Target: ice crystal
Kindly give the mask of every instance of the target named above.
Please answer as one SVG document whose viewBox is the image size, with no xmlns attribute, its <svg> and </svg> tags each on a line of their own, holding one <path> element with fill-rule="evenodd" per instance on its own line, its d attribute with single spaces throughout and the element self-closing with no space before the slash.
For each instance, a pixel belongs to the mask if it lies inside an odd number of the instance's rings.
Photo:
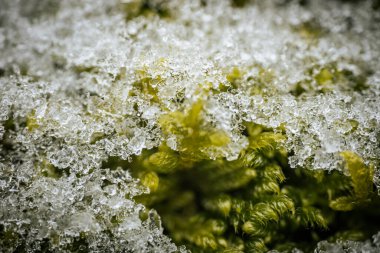
<svg viewBox="0 0 380 253">
<path fill-rule="evenodd" d="M 366 252 L 371 253 L 375 253 L 379 251 L 380 249 L 380 233 L 377 233 L 377 234 L 373 236 L 372 240 L 368 240 L 364 242 L 348 241 L 341 241 L 334 243 L 330 243 L 326 241 L 324 241 L 320 242 L 315 250 L 316 253 L 325 253 L 329 252 L 338 253 L 344 253 L 349 252 L 362 253 Z"/>
<path fill-rule="evenodd" d="M 379 240 L 380 232 L 372 236 L 372 240 L 368 240 L 363 242 L 359 241 L 343 240 L 338 240 L 337 242 L 333 242 L 321 241 L 314 250 L 314 253 L 349 253 L 347 252 L 354 253 L 374 253 L 379 252 L 380 248 Z M 303 251 L 298 249 L 293 249 L 291 253 L 303 253 Z M 278 253 L 278 251 L 270 251 L 270 253 Z"/>
<path fill-rule="evenodd" d="M 114 156 L 126 160 L 165 142 L 172 150 L 178 150 L 184 136 L 182 132 L 165 134 L 160 124 L 163 115 L 179 112 L 188 112 L 195 102 L 203 101 L 203 124 L 224 133 L 228 144 L 204 149 L 202 153 L 213 160 L 219 156 L 233 161 L 249 143 L 242 130 L 244 122 L 252 122 L 276 129 L 284 129 L 287 137 L 283 144 L 290 154 L 289 162 L 292 167 L 300 166 L 318 169 L 343 169 L 340 152 L 348 150 L 360 155 L 366 163 L 377 163 L 380 156 L 380 61 L 380 12 L 374 10 L 376 2 L 347 3 L 335 1 L 309 1 L 305 7 L 294 1 L 258 1 L 241 6 L 227 1 L 168 1 L 112 0 L 108 1 L 2 0 L 0 4 L 0 230 L 10 241 L 1 241 L 0 247 L 12 252 L 17 249 L 28 248 L 30 252 L 44 249 L 71 251 L 74 244 L 93 250 L 148 252 L 172 252 L 178 250 L 162 232 L 162 227 L 151 212 L 144 221 L 140 216 L 145 208 L 132 199 L 147 190 L 128 174 L 128 169 L 104 168 L 104 161 Z M 376 166 L 374 181 L 379 187 L 380 171 Z"/>
</svg>

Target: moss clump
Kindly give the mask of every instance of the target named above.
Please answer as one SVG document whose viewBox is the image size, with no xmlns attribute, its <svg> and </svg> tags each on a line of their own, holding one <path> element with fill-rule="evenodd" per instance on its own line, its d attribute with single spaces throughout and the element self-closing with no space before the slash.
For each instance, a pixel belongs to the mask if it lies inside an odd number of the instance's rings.
<svg viewBox="0 0 380 253">
<path fill-rule="evenodd" d="M 379 217 L 373 211 L 379 204 L 378 195 L 372 195 L 372 170 L 365 166 L 361 158 L 350 152 L 342 152 L 350 176 L 335 172 L 330 174 L 324 171 L 314 171 L 303 168 L 290 169 L 287 164 L 287 155 L 281 144 L 286 138 L 279 129 L 275 130 L 251 123 L 246 123 L 244 132 L 249 140 L 249 146 L 241 152 L 239 158 L 234 161 L 228 161 L 221 156 L 213 160 L 203 151 L 212 146 L 222 146 L 228 144 L 228 138 L 224 138 L 225 134 L 204 124 L 202 117 L 202 102 L 198 101 L 186 112 L 172 112 L 159 119 L 164 134 L 177 136 L 178 144 L 177 150 L 170 149 L 165 143 L 158 148 L 144 151 L 142 155 L 136 157 L 130 165 L 124 164 L 132 169 L 133 174 L 141 179 L 142 183 L 150 189 L 150 193 L 135 199 L 158 211 L 168 234 L 179 244 L 183 244 L 195 252 L 264 252 L 271 248 L 287 252 L 295 247 L 309 251 L 321 240 L 338 238 L 343 239 L 364 238 L 376 232 L 376 228 L 366 217 Z M 354 199 L 367 204 L 366 209 L 360 209 L 362 205 L 357 205 L 341 208 L 340 195 L 349 191 Z M 340 223 L 343 218 L 346 223 L 342 227 Z M 219 136 L 212 140 L 215 133 Z"/>
<path fill-rule="evenodd" d="M 43 176 L 46 177 L 57 179 L 61 178 L 68 170 L 59 169 L 45 159 L 43 159 L 42 162 L 38 163 L 35 164 L 36 169 L 38 174 Z"/>
<path fill-rule="evenodd" d="M 147 17 L 156 16 L 160 17 L 161 18 L 168 18 L 172 15 L 171 14 L 168 7 L 166 6 L 168 2 L 159 0 L 158 1 L 150 0 L 133 0 L 131 1 L 122 1 L 121 6 L 122 9 L 126 15 L 127 19 L 128 20 L 141 16 Z"/>
<path fill-rule="evenodd" d="M 304 94 L 327 93 L 334 91 L 332 90 L 352 91 L 361 92 L 365 90 L 369 87 L 367 83 L 367 77 L 371 72 L 361 67 L 360 73 L 356 74 L 350 70 L 346 69 L 342 69 L 338 68 L 337 63 L 331 63 L 324 66 L 316 66 L 309 69 L 305 72 L 305 76 L 311 77 L 296 83 L 292 88 L 290 92 L 294 95 L 298 97 Z"/>
<path fill-rule="evenodd" d="M 346 169 L 350 175 L 351 181 L 351 188 L 348 195 L 339 197 L 335 199 L 330 202 L 330 207 L 335 210 L 342 211 L 348 211 L 352 210 L 357 206 L 359 206 L 371 202 L 371 198 L 375 197 L 373 190 L 373 177 L 374 169 L 373 165 L 367 166 L 365 165 L 363 160 L 358 155 L 354 153 L 349 151 L 341 152 L 341 156 L 344 158 L 346 165 Z"/>
<path fill-rule="evenodd" d="M 308 41 L 309 43 L 313 43 L 321 37 L 326 33 L 326 31 L 320 24 L 317 20 L 310 20 L 293 27 L 293 30 L 297 33 L 304 39 Z"/>
<path fill-rule="evenodd" d="M 26 121 L 26 125 L 27 129 L 31 132 L 38 128 L 39 127 L 38 120 L 35 115 L 35 111 L 32 111 L 28 117 L 27 115 Z"/>
<path fill-rule="evenodd" d="M 233 7 L 242 8 L 251 2 L 250 0 L 231 0 L 231 4 Z"/>
<path fill-rule="evenodd" d="M 235 67 L 226 70 L 226 79 L 228 82 L 229 86 L 225 87 L 225 86 L 220 87 L 220 92 L 229 91 L 233 92 L 235 90 L 242 89 L 242 88 L 246 90 L 247 94 L 254 95 L 269 95 L 275 93 L 277 89 L 274 84 L 275 78 L 275 74 L 272 69 L 266 68 L 258 64 L 255 64 L 247 68 Z"/>
<path fill-rule="evenodd" d="M 222 131 L 214 128 L 208 125 L 203 121 L 201 113 L 203 108 L 203 101 L 199 100 L 193 104 L 189 110 L 186 113 L 177 111 L 175 112 L 171 112 L 162 116 L 159 120 L 159 124 L 165 136 L 173 135 L 177 136 L 178 147 L 177 148 L 179 154 L 176 159 L 180 159 L 184 167 L 191 167 L 193 162 L 197 162 L 203 159 L 209 159 L 208 149 L 216 147 L 221 147 L 226 145 L 231 141 L 228 135 Z M 173 156 L 174 153 L 169 152 L 165 155 Z M 155 164 L 160 166 L 163 164 Z"/>
</svg>

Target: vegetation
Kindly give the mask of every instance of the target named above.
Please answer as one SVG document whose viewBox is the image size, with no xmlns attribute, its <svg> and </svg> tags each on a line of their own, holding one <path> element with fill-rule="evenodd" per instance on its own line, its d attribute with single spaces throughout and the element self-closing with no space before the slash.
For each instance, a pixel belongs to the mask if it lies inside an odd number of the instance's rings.
<svg viewBox="0 0 380 253">
<path fill-rule="evenodd" d="M 249 144 L 236 161 L 227 161 L 223 156 L 212 160 L 204 153 L 209 147 L 227 145 L 230 141 L 227 135 L 221 131 L 205 125 L 202 119 L 202 102 L 198 101 L 186 112 L 172 112 L 160 117 L 160 125 L 164 134 L 173 134 L 179 136 L 177 150 L 170 149 L 164 142 L 160 147 L 150 150 L 145 150 L 143 154 L 134 158 L 132 164 L 116 159 L 106 165 L 132 168 L 133 175 L 140 178 L 142 184 L 150 189 L 150 193 L 134 198 L 139 202 L 157 210 L 162 219 L 166 231 L 177 244 L 184 244 L 194 252 L 265 252 L 269 249 L 276 249 L 282 252 L 289 252 L 296 247 L 307 252 L 313 249 L 318 241 L 329 239 L 333 241 L 339 239 L 363 240 L 376 232 L 376 227 L 371 223 L 371 219 L 379 218 L 375 211 L 380 204 L 378 195 L 373 192 L 373 165 L 366 166 L 361 158 L 353 152 L 347 151 L 342 153 L 347 175 L 336 171 L 332 172 L 313 170 L 302 168 L 292 169 L 287 166 L 287 154 L 281 144 L 286 138 L 280 129 L 269 129 L 253 123 L 245 123 L 243 133 L 249 138 Z"/>
</svg>

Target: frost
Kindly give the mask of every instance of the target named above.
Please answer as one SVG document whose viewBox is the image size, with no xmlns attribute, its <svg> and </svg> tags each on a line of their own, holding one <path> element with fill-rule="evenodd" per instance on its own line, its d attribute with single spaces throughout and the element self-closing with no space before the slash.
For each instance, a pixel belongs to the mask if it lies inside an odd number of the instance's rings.
<svg viewBox="0 0 380 253">
<path fill-rule="evenodd" d="M 368 240 L 364 242 L 348 241 L 341 241 L 334 243 L 330 243 L 326 241 L 324 241 L 320 242 L 315 250 L 315 253 L 325 253 L 329 252 L 334 253 L 344 253 L 349 252 L 362 253 L 366 252 L 367 253 L 374 253 L 379 252 L 380 248 L 379 240 L 380 236 L 380 233 L 377 233 L 377 234 L 373 236 L 372 241 Z"/>
<path fill-rule="evenodd" d="M 162 115 L 178 112 L 187 112 L 196 101 L 204 101 L 202 115 L 205 125 L 227 134 L 228 144 L 201 150 L 210 158 L 223 157 L 233 161 L 248 144 L 244 131 L 244 122 L 250 122 L 285 131 L 287 139 L 283 144 L 290 154 L 290 166 L 329 170 L 342 168 L 341 152 L 348 150 L 359 154 L 365 162 L 377 164 L 380 156 L 380 46 L 380 13 L 373 10 L 376 1 L 367 1 L 357 4 L 334 1 L 312 1 L 306 6 L 299 5 L 297 1 L 256 1 L 237 9 L 227 1 L 166 1 L 112 0 L 108 1 L 6 0 L 0 3 L 0 233 L 8 233 L 11 241 L 8 252 L 29 248 L 31 252 L 47 248 L 57 251 L 70 251 L 70 245 L 77 243 L 92 250 L 147 252 L 172 252 L 177 250 L 150 216 L 145 222 L 138 216 L 145 209 L 132 198 L 147 191 L 128 175 L 128 169 L 103 168 L 106 160 L 114 156 L 126 160 L 164 142 L 173 150 L 178 150 L 182 133 L 164 135 L 158 123 Z M 379 188 L 380 172 L 376 166 L 374 182 Z M 0 248 L 5 247 L 9 242 L 0 241 Z"/>
<path fill-rule="evenodd" d="M 379 252 L 380 248 L 380 233 L 376 233 L 378 234 L 373 235 L 371 240 L 363 241 L 339 240 L 335 242 L 322 241 L 318 243 L 317 247 L 312 251 L 315 253 L 375 253 Z M 298 249 L 294 249 L 290 252 L 295 253 L 303 253 L 303 251 Z M 278 251 L 274 250 L 268 253 L 279 253 Z"/>
</svg>

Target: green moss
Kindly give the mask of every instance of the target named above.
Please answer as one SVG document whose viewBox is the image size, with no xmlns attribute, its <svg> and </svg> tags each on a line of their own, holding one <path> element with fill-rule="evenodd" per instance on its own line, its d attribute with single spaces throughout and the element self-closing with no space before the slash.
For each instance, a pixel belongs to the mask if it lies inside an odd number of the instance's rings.
<svg viewBox="0 0 380 253">
<path fill-rule="evenodd" d="M 159 178 L 155 172 L 152 171 L 141 173 L 139 177 L 141 181 L 142 185 L 143 185 L 149 188 L 150 192 L 155 192 L 157 189 L 159 185 Z"/>
<path fill-rule="evenodd" d="M 26 121 L 26 125 L 27 129 L 31 132 L 34 131 L 34 130 L 39 128 L 38 120 L 36 119 L 35 115 L 35 111 L 32 111 L 27 117 Z"/>
<path fill-rule="evenodd" d="M 157 16 L 161 18 L 165 18 L 167 19 L 171 17 L 171 15 L 170 11 L 167 7 L 165 1 L 161 1 L 141 0 L 134 0 L 130 1 L 125 1 L 121 3 L 121 7 L 122 11 L 126 14 L 127 21 L 140 16 L 144 16 L 146 18 L 154 16 Z"/>
<path fill-rule="evenodd" d="M 310 20 L 293 27 L 293 31 L 299 34 L 302 38 L 306 40 L 310 43 L 314 43 L 327 32 L 320 24 L 317 20 Z"/>
<path fill-rule="evenodd" d="M 95 132 L 91 135 L 90 140 L 90 144 L 94 144 L 98 141 L 104 138 L 105 136 L 105 134 L 101 132 Z"/>
<path fill-rule="evenodd" d="M 226 75 L 226 78 L 229 83 L 230 82 L 233 88 L 237 88 L 238 84 L 237 82 L 241 80 L 244 74 L 239 68 L 235 67 Z"/>
<path fill-rule="evenodd" d="M 330 207 L 335 210 L 342 211 L 348 211 L 353 210 L 356 206 L 360 205 L 367 204 L 371 201 L 370 197 L 374 194 L 373 191 L 373 177 L 374 169 L 372 164 L 367 167 L 361 157 L 354 153 L 349 151 L 345 151 L 340 154 L 345 161 L 345 166 L 350 175 L 351 183 L 350 181 L 351 188 L 349 191 L 349 195 L 339 197 L 335 199 L 330 202 Z"/>
<path fill-rule="evenodd" d="M 99 69 L 97 67 L 93 66 L 79 65 L 77 65 L 73 67 L 73 71 L 77 74 L 80 75 L 78 74 L 85 73 L 95 73 L 99 72 Z"/>
<path fill-rule="evenodd" d="M 223 157 L 212 160 L 202 151 L 204 148 L 229 143 L 218 138 L 218 142 L 213 141 L 213 134 L 204 135 L 202 127 L 206 127 L 202 119 L 202 101 L 197 101 L 188 112 L 174 112 L 164 116 L 161 120 L 162 131 L 167 134 L 175 134 L 179 136 L 179 147 L 177 151 L 173 151 L 164 144 L 156 150 L 146 151 L 132 162 L 133 174 L 139 177 L 145 185 L 154 190 L 148 195 L 144 196 L 138 200 L 151 207 L 157 209 L 170 236 L 180 244 L 185 244 L 196 252 L 206 252 L 224 250 L 239 252 L 262 252 L 267 249 L 265 245 L 272 243 L 273 233 L 279 225 L 280 221 L 284 222 L 291 217 L 303 220 L 308 224 L 325 227 L 325 223 L 318 211 L 297 212 L 295 204 L 291 197 L 281 191 L 281 184 L 285 179 L 280 162 L 276 161 L 275 157 L 282 156 L 280 144 L 284 139 L 283 135 L 255 124 L 246 124 L 250 142 L 249 146 L 236 161 L 226 161 Z M 155 180 L 146 180 L 146 173 L 153 173 L 159 177 L 158 188 Z M 209 128 L 207 132 L 215 132 L 215 129 Z M 216 130 L 218 134 L 224 135 Z"/>
<path fill-rule="evenodd" d="M 7 152 L 11 151 L 15 149 L 13 140 L 12 133 L 18 129 L 18 119 L 14 119 L 13 117 L 9 117 L 4 123 L 3 121 L 4 133 L 1 139 L 0 138 L 0 143 L 3 152 Z"/>
<path fill-rule="evenodd" d="M 6 131 L 10 131 L 8 130 L 14 131 L 16 126 L 15 127 L 15 122 L 13 118 L 11 118 L 7 119 L 3 124 L 5 132 Z"/>
<path fill-rule="evenodd" d="M 233 7 L 242 8 L 251 2 L 250 0 L 231 0 L 231 4 Z"/>
<path fill-rule="evenodd" d="M 13 231 L 14 230 L 7 229 L 4 225 L 0 225 L 0 248 L 5 249 L 13 249 L 17 247 L 20 243 L 20 235 Z"/>
<path fill-rule="evenodd" d="M 247 94 L 254 95 L 267 95 L 274 94 L 277 90 L 274 84 L 275 78 L 275 73 L 270 69 L 264 67 L 258 64 L 253 65 L 245 68 L 237 67 L 236 66 L 230 69 L 225 70 L 226 74 L 226 79 L 230 86 L 220 85 L 219 92 L 232 91 L 236 89 L 246 89 Z"/>
<path fill-rule="evenodd" d="M 286 154 L 281 145 L 286 137 L 280 132 L 250 123 L 245 124 L 245 132 L 249 140 L 249 145 L 235 161 L 228 161 L 221 157 L 211 161 L 202 151 L 204 146 L 209 147 L 215 144 L 200 133 L 205 126 L 202 117 L 202 102 L 198 100 L 188 112 L 174 112 L 164 116 L 161 122 L 164 133 L 180 135 L 178 150 L 172 150 L 164 144 L 157 149 L 144 151 L 142 155 L 134 159 L 131 165 L 132 173 L 141 179 L 144 185 L 151 189 L 151 193 L 135 199 L 157 210 L 162 219 L 165 230 L 178 244 L 183 244 L 195 252 L 265 252 L 269 249 L 276 249 L 288 252 L 295 247 L 308 251 L 315 247 L 316 243 L 325 239 L 334 239 L 344 234 L 348 238 L 354 238 L 360 230 L 366 237 L 375 230 L 374 225 L 369 224 L 365 231 L 359 225 L 368 223 L 362 215 L 377 216 L 370 211 L 360 210 L 360 215 L 355 211 L 359 206 L 355 205 L 352 212 L 342 212 L 334 206 L 335 197 L 351 190 L 357 199 L 366 200 L 372 193 L 371 170 L 366 167 L 361 159 L 349 151 L 342 153 L 351 176 L 347 176 L 338 172 L 314 171 L 303 168 L 291 169 L 287 166 Z M 373 196 L 372 201 L 366 203 L 368 208 L 375 208 L 378 204 L 378 196 Z M 344 227 L 340 223 L 341 218 L 348 222 Z"/>
<path fill-rule="evenodd" d="M 39 169 L 37 172 L 38 174 L 43 176 L 52 178 L 57 179 L 61 178 L 64 175 L 65 171 L 66 170 L 59 169 L 49 162 L 48 160 L 44 159 L 39 163 L 34 166 Z"/>
<path fill-rule="evenodd" d="M 165 108 L 159 96 L 159 88 L 165 81 L 164 77 L 157 75 L 152 75 L 149 70 L 146 66 L 134 71 L 135 80 L 132 84 L 133 89 L 129 90 L 129 96 L 138 96 L 142 97 L 151 101 L 151 103 L 155 103 Z M 161 70 L 165 70 L 164 64 L 166 60 L 163 58 L 159 58 L 155 63 L 154 67 Z M 125 78 L 126 70 L 122 68 L 119 73 L 116 77 L 117 80 L 121 80 Z"/>
<path fill-rule="evenodd" d="M 200 92 L 202 98 L 178 111 L 167 111 L 166 107 L 161 108 L 168 113 L 159 116 L 158 124 L 163 134 L 164 140 L 175 137 L 176 145 L 164 141 L 159 147 L 149 150 L 145 150 L 130 163 L 114 158 L 103 165 L 109 168 L 123 167 L 131 169 L 132 173 L 151 192 L 134 198 L 149 208 L 157 210 L 167 233 L 178 244 L 184 244 L 194 252 L 264 252 L 271 248 L 287 252 L 295 247 L 309 251 L 314 248 L 317 242 L 327 239 L 333 240 L 343 235 L 353 238 L 361 232 L 365 237 L 375 232 L 375 225 L 368 221 L 366 217 L 378 218 L 378 214 L 371 211 L 379 205 L 379 197 L 373 193 L 372 177 L 374 168 L 365 165 L 361 158 L 350 152 L 342 152 L 348 176 L 338 172 L 315 171 L 310 168 L 302 168 L 292 169 L 288 167 L 287 153 L 282 145 L 286 140 L 283 125 L 277 129 L 272 129 L 252 123 L 244 122 L 242 134 L 248 138 L 248 145 L 239 155 L 237 160 L 227 161 L 222 151 L 231 141 L 231 136 L 207 122 L 204 118 L 204 102 L 210 92 L 214 92 L 211 85 L 206 84 Z M 349 84 L 351 79 L 344 70 L 339 72 L 334 64 L 325 66 L 318 71 L 310 70 L 311 79 L 309 87 L 302 87 L 299 94 L 306 92 L 328 92 L 338 84 Z M 244 84 L 251 94 L 266 94 L 266 87 L 274 80 L 274 73 L 261 67 L 256 77 L 247 77 L 245 70 L 234 68 L 225 76 L 233 88 Z M 160 84 L 163 80 L 158 76 L 153 77 L 145 69 L 136 73 L 137 80 L 133 86 L 132 95 L 149 96 L 152 103 L 160 104 L 158 93 Z M 352 132 L 357 126 L 356 122 L 351 120 Z M 342 219 L 347 223 L 342 226 Z"/>
<path fill-rule="evenodd" d="M 300 81 L 293 85 L 290 92 L 295 96 L 299 96 L 305 93 L 315 93 L 328 93 L 334 90 L 351 91 L 361 92 L 369 88 L 367 81 L 367 76 L 371 73 L 367 70 L 361 69 L 362 74 L 354 74 L 351 70 L 345 69 L 339 69 L 336 63 L 330 63 L 323 66 L 316 66 L 307 70 L 304 75 L 308 77 L 304 80 Z"/>
<path fill-rule="evenodd" d="M 178 139 L 178 148 L 179 156 L 176 157 L 181 161 L 175 161 L 175 163 L 180 162 L 182 166 L 189 167 L 194 162 L 209 158 L 209 156 L 205 150 L 212 147 L 221 147 L 226 145 L 231 141 L 228 135 L 222 131 L 207 125 L 202 119 L 203 101 L 200 100 L 195 102 L 187 112 L 181 112 L 177 111 L 166 114 L 160 117 L 159 124 L 164 134 L 168 136 L 171 135 L 176 135 Z M 165 155 L 174 159 L 173 152 L 166 149 L 169 152 Z M 167 167 L 168 165 L 162 164 Z"/>
<path fill-rule="evenodd" d="M 139 79 L 135 82 L 132 84 L 134 88 L 138 90 L 140 94 L 144 94 L 149 96 L 151 97 L 151 101 L 155 102 L 159 102 L 158 96 L 158 86 L 162 81 L 161 77 L 159 76 L 158 76 L 154 78 L 148 75 L 144 70 L 140 70 L 137 74 Z M 130 95 L 134 95 L 132 90 L 132 94 L 131 92 Z"/>
</svg>

